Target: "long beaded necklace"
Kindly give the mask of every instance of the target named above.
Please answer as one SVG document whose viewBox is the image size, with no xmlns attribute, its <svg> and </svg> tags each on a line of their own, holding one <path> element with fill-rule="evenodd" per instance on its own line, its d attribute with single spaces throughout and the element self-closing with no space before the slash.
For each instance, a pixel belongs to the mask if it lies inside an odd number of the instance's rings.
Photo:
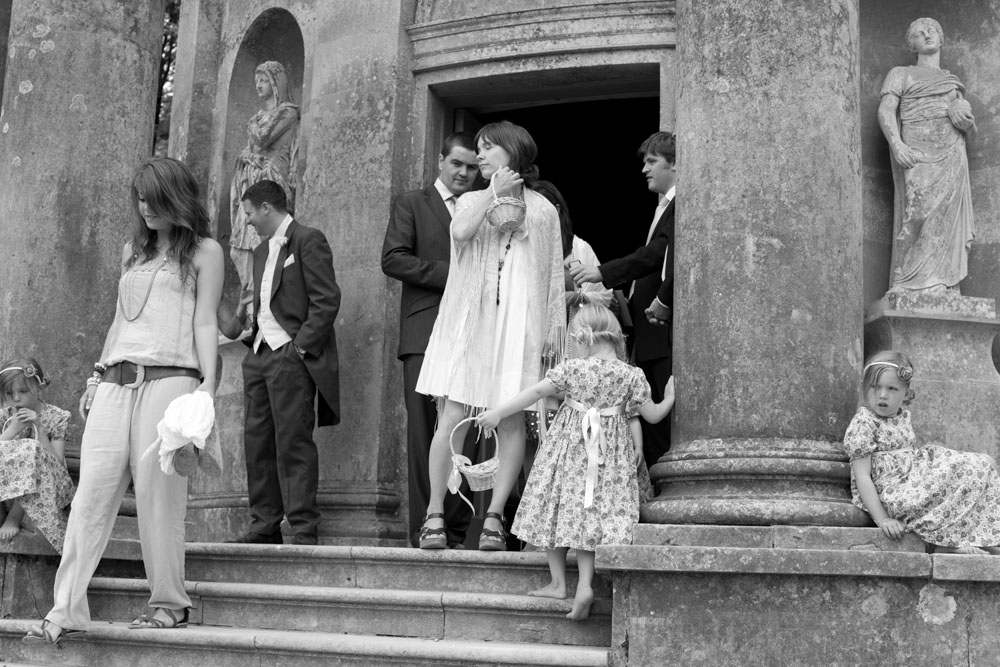
<svg viewBox="0 0 1000 667">
<path fill-rule="evenodd" d="M 118 300 L 124 319 L 128 322 L 133 322 L 140 316 L 148 302 L 156 277 L 160 271 L 166 264 L 169 258 L 169 252 L 164 252 L 160 264 L 152 270 L 148 286 L 141 304 L 136 312 L 131 316 L 127 313 L 125 304 L 122 295 L 122 290 L 119 288 Z M 134 284 L 134 275 L 132 281 Z"/>
<path fill-rule="evenodd" d="M 497 298 L 497 304 L 499 307 L 500 301 L 500 283 L 502 275 L 502 271 L 504 267 L 507 255 L 508 255 L 511 248 L 513 236 L 515 232 L 512 232 L 508 238 L 503 256 L 500 258 L 498 266 L 498 275 Z"/>
</svg>

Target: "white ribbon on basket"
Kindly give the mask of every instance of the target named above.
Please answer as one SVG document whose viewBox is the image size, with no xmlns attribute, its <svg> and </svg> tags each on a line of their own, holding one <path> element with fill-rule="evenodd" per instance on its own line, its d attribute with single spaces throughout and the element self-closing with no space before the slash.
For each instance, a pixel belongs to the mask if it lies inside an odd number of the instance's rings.
<svg viewBox="0 0 1000 667">
<path fill-rule="evenodd" d="M 565 405 L 583 414 L 581 421 L 581 426 L 588 463 L 585 479 L 585 489 L 584 508 L 592 507 L 596 484 L 599 465 L 604 465 L 604 458 L 607 447 L 606 437 L 601 424 L 601 417 L 625 414 L 626 407 L 625 403 L 600 410 L 585 405 L 568 397 L 563 400 Z"/>
<path fill-rule="evenodd" d="M 477 417 L 469 417 L 459 422 L 452 430 L 449 437 L 449 444 L 451 451 L 452 469 L 448 479 L 448 489 L 451 493 L 459 495 L 475 514 L 475 508 L 472 502 L 460 492 L 462 472 L 468 477 L 468 470 L 474 468 L 471 459 L 461 454 L 456 453 L 453 440 L 456 433 L 462 424 L 475 421 Z M 491 459 L 478 465 L 490 469 L 494 474 L 499 465 L 499 444 L 495 456 Z M 495 436 L 495 430 L 490 430 L 485 432 L 488 436 L 491 432 Z"/>
<path fill-rule="evenodd" d="M 163 417 L 157 425 L 158 437 L 143 454 L 143 460 L 159 447 L 160 469 L 166 474 L 170 475 L 175 473 L 173 462 L 176 451 L 192 442 L 196 448 L 203 449 L 214 425 L 215 417 L 214 403 L 212 397 L 205 391 L 196 391 L 176 398 L 167 406 Z"/>
</svg>

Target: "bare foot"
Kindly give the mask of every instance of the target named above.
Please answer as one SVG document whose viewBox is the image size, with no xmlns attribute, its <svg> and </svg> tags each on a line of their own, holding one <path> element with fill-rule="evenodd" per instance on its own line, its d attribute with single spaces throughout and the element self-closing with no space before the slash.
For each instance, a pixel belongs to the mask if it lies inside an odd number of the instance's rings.
<svg viewBox="0 0 1000 667">
<path fill-rule="evenodd" d="M 565 617 L 571 620 L 584 620 L 588 618 L 594 599 L 594 594 L 592 588 L 582 588 L 578 586 L 572 610 Z"/>
<path fill-rule="evenodd" d="M 539 589 L 531 591 L 527 593 L 528 596 L 561 599 L 565 599 L 567 596 L 565 583 L 558 584 L 554 581 Z"/>
<path fill-rule="evenodd" d="M 0 542 L 10 542 L 20 531 L 20 525 L 14 525 L 12 526 L 4 524 L 0 529 Z"/>
<path fill-rule="evenodd" d="M 966 555 L 987 555 L 987 551 L 981 548 L 973 546 L 957 547 L 947 547 L 937 546 L 935 549 L 935 553 L 955 554 Z"/>
</svg>

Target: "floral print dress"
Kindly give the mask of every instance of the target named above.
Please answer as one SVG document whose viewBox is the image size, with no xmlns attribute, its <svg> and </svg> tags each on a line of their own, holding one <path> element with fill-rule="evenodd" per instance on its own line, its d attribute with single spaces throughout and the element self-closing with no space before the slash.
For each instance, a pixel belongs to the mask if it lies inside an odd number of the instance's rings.
<svg viewBox="0 0 1000 667">
<path fill-rule="evenodd" d="M 844 445 L 851 461 L 871 455 L 871 477 L 886 512 L 928 543 L 947 547 L 1000 546 L 1000 479 L 991 457 L 984 454 L 959 451 L 935 445 L 916 446 L 909 411 L 904 409 L 892 418 L 882 418 L 867 407 L 860 407 L 845 433 Z M 866 509 L 859 495 L 852 469 L 852 493 L 854 505 Z"/>
<path fill-rule="evenodd" d="M 70 503 L 74 494 L 74 487 L 64 462 L 40 444 L 30 427 L 19 434 L 17 439 L 0 442 L 0 469 L 3 473 L 0 477 L 0 501 L 18 501 L 44 538 L 61 554 L 66 530 L 66 518 L 64 510 Z M 42 428 L 50 440 L 66 440 L 70 416 L 69 412 L 44 403 L 39 415 Z M 9 407 L 2 415 L 4 425 L 13 415 L 15 410 Z"/>
<path fill-rule="evenodd" d="M 511 531 L 522 540 L 547 549 L 565 547 L 591 551 L 599 544 L 631 544 L 633 526 L 639 519 L 639 503 L 651 496 L 651 487 L 645 466 L 636 466 L 628 418 L 637 415 L 639 406 L 650 400 L 651 391 L 642 371 L 621 361 L 587 357 L 568 360 L 549 371 L 545 377 L 566 397 L 585 406 L 603 410 L 624 404 L 623 413 L 599 417 L 603 439 L 590 507 L 585 506 L 588 463 L 582 425 L 585 413 L 564 403 L 558 410 L 535 459 Z"/>
</svg>

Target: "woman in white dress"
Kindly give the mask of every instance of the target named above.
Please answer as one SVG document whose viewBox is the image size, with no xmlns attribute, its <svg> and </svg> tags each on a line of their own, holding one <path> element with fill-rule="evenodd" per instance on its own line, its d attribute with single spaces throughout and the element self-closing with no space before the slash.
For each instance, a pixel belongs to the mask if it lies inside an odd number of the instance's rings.
<svg viewBox="0 0 1000 667">
<path fill-rule="evenodd" d="M 492 183 L 490 188 L 465 194 L 458 200 L 451 226 L 452 239 L 449 275 L 416 390 L 439 399 L 438 427 L 432 440 L 429 461 L 431 492 L 420 540 L 421 549 L 438 549 L 447 547 L 442 511 L 451 465 L 449 438 L 453 429 L 466 417 L 500 405 L 540 379 L 544 367 L 562 359 L 565 331 L 565 298 L 559 216 L 552 204 L 530 188 L 539 173 L 533 163 L 538 151 L 528 131 L 512 123 L 505 121 L 485 125 L 476 136 L 481 175 Z M 480 550 L 502 551 L 507 547 L 502 511 L 520 470 L 525 444 L 524 412 L 520 412 L 500 422 L 497 435 L 500 464 L 480 541 Z M 504 219 L 504 210 L 518 209 L 507 204 L 495 206 L 496 199 L 515 198 L 523 201 L 523 219 Z M 465 424 L 455 438 L 460 442 L 469 426 Z"/>
</svg>

